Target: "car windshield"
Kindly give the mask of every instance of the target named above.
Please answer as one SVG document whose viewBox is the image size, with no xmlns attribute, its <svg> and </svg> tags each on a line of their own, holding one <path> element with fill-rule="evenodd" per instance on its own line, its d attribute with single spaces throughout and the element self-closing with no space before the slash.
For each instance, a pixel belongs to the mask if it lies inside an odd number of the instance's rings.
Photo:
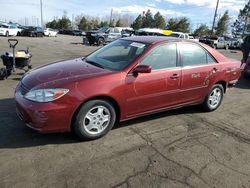
<svg viewBox="0 0 250 188">
<path fill-rule="evenodd" d="M 125 68 L 131 63 L 146 50 L 149 45 L 147 44 L 131 41 L 127 40 L 119 39 L 96 51 L 85 58 L 86 62 L 99 67 L 106 69 L 113 70 L 117 71 L 122 70 Z"/>
</svg>

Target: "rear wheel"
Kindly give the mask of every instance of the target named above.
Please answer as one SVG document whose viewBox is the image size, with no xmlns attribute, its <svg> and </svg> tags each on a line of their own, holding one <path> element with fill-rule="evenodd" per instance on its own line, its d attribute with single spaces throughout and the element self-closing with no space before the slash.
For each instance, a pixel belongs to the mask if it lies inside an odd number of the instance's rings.
<svg viewBox="0 0 250 188">
<path fill-rule="evenodd" d="M 104 39 L 103 38 L 99 38 L 97 43 L 99 47 L 100 46 L 104 44 Z"/>
<path fill-rule="evenodd" d="M 8 37 L 9 36 L 9 32 L 7 30 L 5 36 Z"/>
<path fill-rule="evenodd" d="M 221 104 L 224 94 L 224 89 L 222 85 L 218 84 L 217 84 L 215 85 L 214 85 L 206 97 L 204 103 L 203 101 L 203 106 L 205 110 L 209 112 L 212 111 L 216 110 Z"/>
<path fill-rule="evenodd" d="M 227 51 L 229 49 L 229 45 L 226 45 L 225 48 Z"/>
<path fill-rule="evenodd" d="M 73 123 L 73 128 L 78 137 L 83 140 L 91 140 L 99 138 L 103 136 L 108 133 L 109 130 L 111 130 L 115 123 L 116 119 L 116 113 L 113 106 L 109 101 L 103 100 L 93 100 L 85 103 L 77 114 Z"/>
</svg>

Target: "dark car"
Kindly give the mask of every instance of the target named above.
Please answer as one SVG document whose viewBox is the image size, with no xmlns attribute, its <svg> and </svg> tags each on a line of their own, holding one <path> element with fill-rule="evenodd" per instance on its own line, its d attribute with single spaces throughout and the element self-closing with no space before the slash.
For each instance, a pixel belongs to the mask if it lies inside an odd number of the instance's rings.
<svg viewBox="0 0 250 188">
<path fill-rule="evenodd" d="M 25 75 L 18 85 L 15 91 L 15 96 L 17 111 L 20 118 L 31 128 L 41 132 L 62 132 L 73 131 L 82 139 L 96 139 L 106 134 L 113 127 L 115 123 L 161 111 L 191 105 L 202 104 L 206 111 L 212 111 L 217 109 L 221 104 L 224 94 L 228 87 L 236 83 L 240 75 L 240 62 L 235 60 L 229 59 L 209 46 L 194 42 L 177 39 L 162 37 L 144 37 L 128 37 L 117 40 L 101 48 L 84 58 L 52 63 L 33 70 Z"/>
<path fill-rule="evenodd" d="M 104 28 L 100 28 L 100 29 L 87 32 L 86 33 L 86 37 L 90 45 L 98 44 L 97 45 L 99 46 L 104 44 L 105 43 L 111 42 L 122 37 L 124 37 L 125 37 L 126 33 L 124 36 L 123 35 L 122 31 L 129 30 L 133 31 L 132 30 L 132 28 L 120 27 L 102 27 Z"/>
<path fill-rule="evenodd" d="M 44 30 L 40 27 L 36 27 L 30 26 L 28 27 L 24 27 L 22 31 L 21 32 L 21 36 L 37 37 L 43 37 L 44 35 Z"/>
</svg>

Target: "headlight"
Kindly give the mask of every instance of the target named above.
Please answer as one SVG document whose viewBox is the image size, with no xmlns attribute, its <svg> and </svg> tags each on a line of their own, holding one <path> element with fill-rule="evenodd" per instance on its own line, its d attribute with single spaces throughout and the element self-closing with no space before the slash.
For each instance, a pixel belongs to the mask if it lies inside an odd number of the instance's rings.
<svg viewBox="0 0 250 188">
<path fill-rule="evenodd" d="M 40 89 L 36 90 L 32 90 L 27 93 L 24 97 L 29 100 L 36 102 L 42 102 L 40 103 L 46 102 L 50 102 L 58 99 L 64 96 L 70 90 L 66 89 Z"/>
</svg>

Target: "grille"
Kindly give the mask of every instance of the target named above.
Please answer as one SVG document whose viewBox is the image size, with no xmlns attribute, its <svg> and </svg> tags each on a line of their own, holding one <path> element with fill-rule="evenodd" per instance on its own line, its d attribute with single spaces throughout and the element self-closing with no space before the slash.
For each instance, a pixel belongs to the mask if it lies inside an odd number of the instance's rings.
<svg viewBox="0 0 250 188">
<path fill-rule="evenodd" d="M 20 88 L 21 94 L 24 95 L 29 92 L 29 89 L 26 87 L 28 86 L 26 86 L 22 83 L 21 82 Z"/>
</svg>

